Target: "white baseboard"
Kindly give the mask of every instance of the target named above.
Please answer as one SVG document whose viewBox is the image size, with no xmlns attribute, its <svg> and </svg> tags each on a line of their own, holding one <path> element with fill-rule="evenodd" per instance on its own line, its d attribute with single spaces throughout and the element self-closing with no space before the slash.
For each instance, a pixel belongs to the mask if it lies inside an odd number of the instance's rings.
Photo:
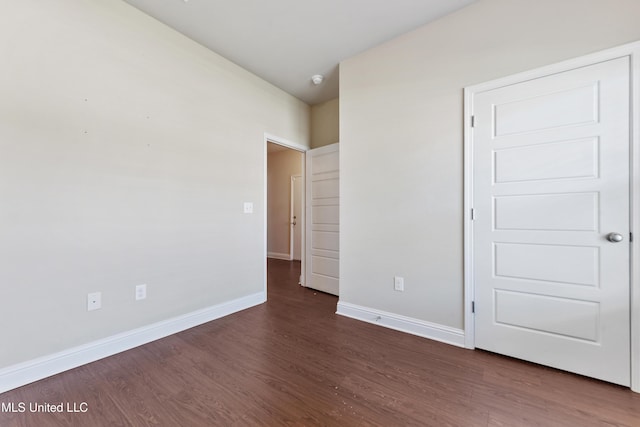
<svg viewBox="0 0 640 427">
<path fill-rule="evenodd" d="M 337 314 L 381 326 L 438 341 L 460 347 L 464 347 L 465 342 L 463 330 L 399 315 L 370 308 L 344 302 L 338 302 L 337 307 Z"/>
<path fill-rule="evenodd" d="M 267 255 L 268 258 L 272 258 L 290 261 L 291 259 L 290 254 L 286 253 L 287 254 L 284 253 L 268 252 Z"/>
<path fill-rule="evenodd" d="M 208 322 L 263 303 L 267 300 L 265 292 L 260 292 L 251 295 L 149 325 L 46 356 L 4 368 L 0 370 L 0 393 L 28 384 L 71 369 L 133 348 Z"/>
</svg>

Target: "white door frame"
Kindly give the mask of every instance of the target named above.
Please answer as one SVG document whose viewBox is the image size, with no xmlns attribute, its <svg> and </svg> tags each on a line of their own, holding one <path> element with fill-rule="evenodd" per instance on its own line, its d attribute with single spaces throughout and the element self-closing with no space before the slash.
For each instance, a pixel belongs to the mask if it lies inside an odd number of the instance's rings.
<svg viewBox="0 0 640 427">
<path fill-rule="evenodd" d="M 473 253 L 473 223 L 472 219 L 473 199 L 473 130 L 472 123 L 474 94 L 537 78 L 622 57 L 629 57 L 631 66 L 630 134 L 630 170 L 631 176 L 630 189 L 630 229 L 636 236 L 630 245 L 631 257 L 630 285 L 631 321 L 631 389 L 636 392 L 640 392 L 640 42 L 635 42 L 567 61 L 464 88 L 464 169 L 465 173 L 464 184 L 464 278 L 465 348 L 475 349 L 475 335 L 473 305 L 475 290 L 473 271 L 474 264 Z"/>
<path fill-rule="evenodd" d="M 295 202 L 296 198 L 295 191 L 295 179 L 301 179 L 304 184 L 303 175 L 292 175 L 290 185 L 290 220 L 292 220 L 294 216 L 295 210 Z M 290 223 L 290 239 L 289 256 L 290 260 L 294 260 L 295 231 L 291 228 L 292 223 Z M 298 202 L 301 203 L 301 210 L 300 217 L 305 213 L 303 206 L 304 202 L 304 185 L 301 188 L 301 200 Z M 304 221 L 300 218 L 296 218 L 296 225 L 304 226 Z M 302 258 L 302 252 L 304 252 L 304 248 L 301 240 L 300 244 L 301 250 L 301 260 Z M 304 231 L 303 229 L 300 230 L 301 238 L 304 234 Z"/>
<path fill-rule="evenodd" d="M 288 140 L 265 132 L 264 137 L 264 192 L 263 196 L 264 216 L 264 237 L 263 235 L 264 245 L 263 255 L 264 263 L 264 292 L 267 296 L 267 231 L 268 227 L 267 218 L 267 161 L 268 157 L 267 150 L 267 144 L 270 142 L 302 153 L 301 165 L 302 171 L 301 175 L 306 182 L 306 173 L 305 169 L 306 165 L 306 152 L 310 148 Z M 305 272 L 306 266 L 305 252 L 304 250 L 306 243 L 305 228 L 304 230 L 305 203 L 301 202 L 301 212 L 302 240 L 301 245 L 302 249 L 301 258 L 301 269 L 300 284 L 304 285 Z M 303 185 L 302 193 L 303 202 L 305 197 L 305 190 Z M 292 253 L 292 249 L 290 246 L 290 253 Z"/>
</svg>

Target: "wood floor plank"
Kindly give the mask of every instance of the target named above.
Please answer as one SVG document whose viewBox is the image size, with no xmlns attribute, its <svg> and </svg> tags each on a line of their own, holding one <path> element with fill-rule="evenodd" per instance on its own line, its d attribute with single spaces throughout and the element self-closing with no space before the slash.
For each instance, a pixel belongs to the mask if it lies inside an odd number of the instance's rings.
<svg viewBox="0 0 640 427">
<path fill-rule="evenodd" d="M 0 413 L 0 427 L 107 426 L 461 426 L 467 427 L 532 426 L 640 426 L 640 396 L 625 388 L 482 351 L 470 351 L 335 315 L 337 297 L 299 287 L 300 263 L 269 259 L 268 268 L 268 303 L 258 306 L 0 395 L 0 403 L 88 403 L 87 413 Z"/>
</svg>

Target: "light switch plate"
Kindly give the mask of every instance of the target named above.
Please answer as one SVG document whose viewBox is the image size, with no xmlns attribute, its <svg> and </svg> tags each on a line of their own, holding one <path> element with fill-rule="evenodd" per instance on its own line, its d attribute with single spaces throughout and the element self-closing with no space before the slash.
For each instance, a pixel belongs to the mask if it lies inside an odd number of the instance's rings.
<svg viewBox="0 0 640 427">
<path fill-rule="evenodd" d="M 249 214 L 253 213 L 253 203 L 251 202 L 244 202 L 244 212 L 245 214 Z"/>
<path fill-rule="evenodd" d="M 145 284 L 140 284 L 142 285 L 137 285 L 135 288 L 135 299 L 137 300 L 141 300 L 146 299 L 147 295 L 147 285 Z"/>
<path fill-rule="evenodd" d="M 96 310 L 101 308 L 101 292 L 92 292 L 94 293 L 89 293 L 87 296 L 87 311 L 91 311 Z"/>
</svg>

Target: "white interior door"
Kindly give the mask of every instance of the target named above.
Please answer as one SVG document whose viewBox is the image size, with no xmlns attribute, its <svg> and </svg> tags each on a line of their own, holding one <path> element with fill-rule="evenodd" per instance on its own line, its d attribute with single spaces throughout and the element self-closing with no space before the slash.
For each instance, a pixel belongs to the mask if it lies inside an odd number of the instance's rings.
<svg viewBox="0 0 640 427">
<path fill-rule="evenodd" d="M 301 260 L 302 250 L 302 220 L 303 186 L 304 182 L 302 176 L 291 176 L 291 216 L 290 220 L 291 228 L 291 256 L 293 260 Z"/>
<path fill-rule="evenodd" d="M 306 234 L 306 275 L 305 286 L 339 296 L 339 143 L 331 145 L 307 151 L 306 162 Z"/>
<path fill-rule="evenodd" d="M 630 297 L 629 136 L 630 90 L 629 59 L 625 57 L 474 94 L 472 105 L 475 123 L 472 133 L 473 183 L 473 275 L 475 283 L 475 343 L 476 347 L 624 385 L 630 384 Z"/>
</svg>

